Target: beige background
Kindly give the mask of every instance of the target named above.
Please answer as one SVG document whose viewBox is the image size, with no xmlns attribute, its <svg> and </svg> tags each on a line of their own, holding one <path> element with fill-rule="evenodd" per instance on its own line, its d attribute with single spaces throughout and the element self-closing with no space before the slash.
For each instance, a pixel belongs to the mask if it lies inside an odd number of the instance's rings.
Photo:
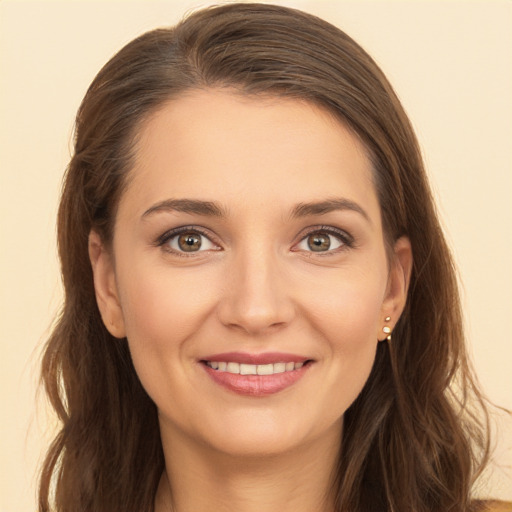
<svg viewBox="0 0 512 512">
<path fill-rule="evenodd" d="M 55 249 L 54 222 L 61 177 L 69 156 L 73 117 L 89 82 L 108 58 L 133 37 L 156 26 L 172 24 L 188 9 L 209 3 L 198 1 L 88 1 L 34 2 L 0 0 L 0 384 L 1 424 L 0 447 L 0 512 L 34 511 L 35 470 L 49 430 L 43 401 L 36 411 L 35 395 L 40 347 L 62 298 Z M 373 55 L 389 76 L 412 119 L 420 139 L 448 235 L 460 267 L 471 349 L 483 387 L 495 402 L 512 409 L 512 346 L 511 337 L 512 301 L 512 2 L 508 1 L 336 1 L 280 1 L 320 15 L 347 31 Z M 487 479 L 493 495 L 512 500 L 512 424 L 501 419 L 497 457 L 501 466 Z"/>
</svg>

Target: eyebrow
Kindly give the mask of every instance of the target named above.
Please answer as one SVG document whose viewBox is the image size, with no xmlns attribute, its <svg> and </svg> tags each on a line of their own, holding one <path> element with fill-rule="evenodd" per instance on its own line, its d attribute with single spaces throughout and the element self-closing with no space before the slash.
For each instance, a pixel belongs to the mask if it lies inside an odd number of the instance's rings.
<svg viewBox="0 0 512 512">
<path fill-rule="evenodd" d="M 168 199 L 155 204 L 143 213 L 142 218 L 145 218 L 157 212 L 170 212 L 174 211 L 179 212 L 195 214 L 205 216 L 226 217 L 226 213 L 224 209 L 214 202 L 191 199 Z"/>
<path fill-rule="evenodd" d="M 222 218 L 227 217 L 226 209 L 214 202 L 192 199 L 168 199 L 155 204 L 143 213 L 142 218 L 145 218 L 159 212 L 171 212 L 173 211 Z M 324 215 L 331 212 L 349 210 L 360 214 L 371 224 L 371 220 L 365 210 L 358 204 L 348 199 L 342 198 L 334 198 L 323 201 L 303 203 L 299 203 L 291 210 L 291 218 L 303 218 L 301 217 Z"/>
<path fill-rule="evenodd" d="M 371 224 L 370 218 L 366 211 L 358 204 L 348 199 L 342 198 L 335 198 L 324 201 L 304 203 L 300 203 L 293 208 L 292 213 L 292 218 L 297 218 L 309 216 L 322 215 L 335 211 L 342 211 L 346 210 L 353 211 L 361 215 Z"/>
</svg>

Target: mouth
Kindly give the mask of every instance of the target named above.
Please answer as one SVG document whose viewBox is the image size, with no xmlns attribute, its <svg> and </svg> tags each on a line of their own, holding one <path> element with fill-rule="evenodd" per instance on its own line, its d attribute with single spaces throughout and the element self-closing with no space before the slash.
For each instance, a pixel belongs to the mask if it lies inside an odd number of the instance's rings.
<svg viewBox="0 0 512 512">
<path fill-rule="evenodd" d="M 250 396 L 263 396 L 277 393 L 297 383 L 312 365 L 315 360 L 291 354 L 266 353 L 257 355 L 241 353 L 230 353 L 210 356 L 200 361 L 206 372 L 215 383 L 235 393 Z"/>
</svg>

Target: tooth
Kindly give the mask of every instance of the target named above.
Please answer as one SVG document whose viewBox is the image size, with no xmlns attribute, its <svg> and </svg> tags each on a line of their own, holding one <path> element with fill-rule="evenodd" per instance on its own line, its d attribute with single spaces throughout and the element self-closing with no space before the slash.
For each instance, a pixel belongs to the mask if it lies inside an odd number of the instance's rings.
<svg viewBox="0 0 512 512">
<path fill-rule="evenodd" d="M 304 363 L 282 362 L 271 364 L 256 365 L 231 362 L 215 362 L 207 361 L 206 364 L 212 368 L 218 371 L 244 375 L 270 375 L 293 371 L 301 368 Z"/>
<path fill-rule="evenodd" d="M 273 368 L 273 373 L 282 373 L 286 371 L 286 363 L 282 362 L 279 363 L 274 363 Z"/>
<path fill-rule="evenodd" d="M 268 364 L 264 365 L 257 365 L 257 374 L 260 375 L 270 375 L 274 373 L 274 365 L 272 364 Z"/>
<path fill-rule="evenodd" d="M 230 373 L 239 374 L 240 372 L 240 364 L 235 362 L 228 362 L 227 365 L 226 371 Z"/>
<path fill-rule="evenodd" d="M 256 375 L 257 373 L 257 367 L 256 365 L 246 364 L 240 364 L 240 374 L 243 375 Z"/>
</svg>

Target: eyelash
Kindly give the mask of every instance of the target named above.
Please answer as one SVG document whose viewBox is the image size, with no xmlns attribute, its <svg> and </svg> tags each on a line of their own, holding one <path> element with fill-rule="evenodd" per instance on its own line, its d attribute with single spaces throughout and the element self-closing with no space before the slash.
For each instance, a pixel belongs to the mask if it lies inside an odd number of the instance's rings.
<svg viewBox="0 0 512 512">
<path fill-rule="evenodd" d="M 322 234 L 334 237 L 341 242 L 340 247 L 331 250 L 323 251 L 317 251 L 315 255 L 324 256 L 331 255 L 354 247 L 354 238 L 346 232 L 337 228 L 321 225 L 323 226 L 314 226 L 310 228 L 306 232 L 302 234 L 299 242 L 295 243 L 293 247 L 297 247 L 301 243 L 305 241 L 309 236 L 317 234 Z M 172 240 L 183 233 L 197 234 L 208 239 L 214 245 L 219 246 L 210 233 L 198 226 L 182 226 L 168 231 L 159 236 L 155 242 L 156 246 L 161 247 L 168 252 L 183 257 L 192 257 L 199 252 L 206 252 L 206 250 L 200 251 L 192 251 L 189 253 L 170 248 L 165 246 Z M 312 254 L 316 251 L 303 251 Z M 294 252 L 299 252 L 296 248 Z"/>
<path fill-rule="evenodd" d="M 182 234 L 186 233 L 197 234 L 209 240 L 213 245 L 219 246 L 219 244 L 212 239 L 212 234 L 201 228 L 196 226 L 183 226 L 167 231 L 157 238 L 155 245 L 164 249 L 165 251 L 181 257 L 193 257 L 196 252 L 207 252 L 205 251 L 192 251 L 189 253 L 171 248 L 170 246 L 164 247 L 172 240 Z"/>
<path fill-rule="evenodd" d="M 323 225 L 319 226 L 313 226 L 303 233 L 298 243 L 294 244 L 294 248 L 306 241 L 307 238 L 313 235 L 327 235 L 336 238 L 341 244 L 339 247 L 324 251 L 318 251 L 308 250 L 302 251 L 309 257 L 317 256 L 324 257 L 332 256 L 355 246 L 355 240 L 350 234 L 343 230 L 330 226 Z M 296 248 L 295 252 L 299 252 Z"/>
</svg>

